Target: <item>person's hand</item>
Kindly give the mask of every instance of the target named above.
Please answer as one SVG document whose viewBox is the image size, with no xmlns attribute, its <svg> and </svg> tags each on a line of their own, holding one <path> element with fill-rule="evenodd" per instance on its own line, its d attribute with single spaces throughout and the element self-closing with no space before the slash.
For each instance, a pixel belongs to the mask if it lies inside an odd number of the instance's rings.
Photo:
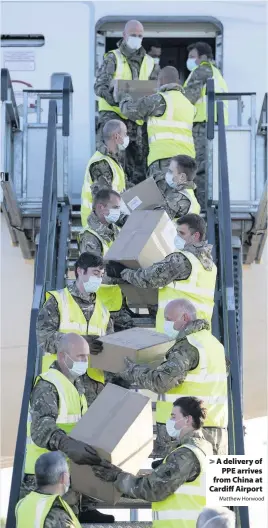
<svg viewBox="0 0 268 528">
<path fill-rule="evenodd" d="M 76 440 L 66 435 L 61 439 L 59 446 L 59 450 L 66 454 L 71 460 L 77 464 L 82 465 L 95 465 L 101 462 L 101 460 L 97 453 L 95 449 L 89 445 L 81 441 Z"/>
<path fill-rule="evenodd" d="M 109 277 L 116 278 L 121 278 L 121 272 L 126 269 L 128 268 L 122 264 L 118 262 L 113 261 L 109 261 L 106 265 L 106 272 Z"/>
<path fill-rule="evenodd" d="M 95 475 L 96 476 L 102 480 L 106 481 L 107 482 L 115 482 L 117 478 L 117 477 L 122 471 L 121 469 L 113 465 L 107 461 L 102 459 L 99 465 L 94 465 L 93 464 L 92 469 Z"/>
<path fill-rule="evenodd" d="M 90 336 L 93 338 L 91 342 L 89 344 L 90 349 L 90 353 L 94 355 L 97 355 L 101 353 L 103 349 L 103 344 L 100 340 L 99 342 L 99 336 Z"/>
</svg>

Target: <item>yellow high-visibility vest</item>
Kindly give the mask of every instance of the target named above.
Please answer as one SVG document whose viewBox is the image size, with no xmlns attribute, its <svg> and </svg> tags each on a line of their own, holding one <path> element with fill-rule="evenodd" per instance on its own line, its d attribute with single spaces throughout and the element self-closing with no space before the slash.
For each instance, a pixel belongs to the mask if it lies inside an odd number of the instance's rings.
<svg viewBox="0 0 268 528">
<path fill-rule="evenodd" d="M 102 302 L 110 312 L 119 311 L 122 306 L 122 293 L 120 287 L 117 285 L 110 285 L 102 284 L 97 292 L 97 296 Z M 105 240 L 94 230 L 91 227 L 87 226 L 79 233 L 78 237 L 78 241 L 80 244 L 80 238 L 83 233 L 88 232 L 92 234 L 100 241 L 102 248 L 102 257 L 106 254 L 109 248 L 113 244 L 112 240 L 108 242 Z"/>
<path fill-rule="evenodd" d="M 195 104 L 196 112 L 194 122 L 207 122 L 207 106 L 206 87 L 206 83 L 202 88 L 200 97 Z M 221 73 L 220 70 L 210 63 L 209 63 L 212 69 L 212 74 L 211 76 L 214 80 L 214 85 L 215 93 L 228 93 L 228 86 Z M 228 102 L 223 100 L 224 106 L 224 117 L 225 125 L 228 125 Z M 196 68 L 190 73 L 190 74 L 184 84 L 186 88 Z M 217 120 L 217 107 L 215 102 L 215 123 Z"/>
<path fill-rule="evenodd" d="M 58 429 L 63 429 L 68 435 L 73 428 L 87 410 L 87 402 L 84 394 L 80 395 L 73 383 L 70 382 L 66 376 L 56 369 L 49 369 L 48 371 L 39 375 L 36 379 L 34 385 L 36 385 L 40 379 L 47 381 L 52 384 L 53 384 L 58 393 L 59 401 L 59 413 L 56 421 Z M 41 454 L 48 452 L 48 449 L 41 448 L 34 443 L 31 437 L 31 413 L 29 407 L 27 426 L 26 454 L 25 469 L 25 474 L 35 474 L 35 463 Z"/>
<path fill-rule="evenodd" d="M 167 158 L 171 158 L 178 155 L 187 155 L 195 159 L 195 148 L 192 133 L 192 129 L 195 112 L 195 108 L 181 92 L 176 90 L 170 90 L 172 91 L 160 92 L 166 103 L 166 109 L 163 115 L 159 117 L 152 116 L 148 120 L 147 126 L 149 147 L 148 166 L 152 164 L 154 161 Z"/>
<path fill-rule="evenodd" d="M 125 190 L 126 185 L 125 178 L 125 174 L 123 168 L 112 158 L 108 155 L 105 155 L 98 151 L 97 150 L 90 159 L 86 168 L 82 190 L 81 197 L 81 216 L 82 226 L 85 227 L 87 226 L 87 219 L 92 210 L 93 197 L 92 196 L 91 186 L 93 183 L 90 172 L 90 168 L 93 163 L 104 160 L 108 163 L 111 169 L 113 175 L 112 184 L 112 189 L 120 194 Z"/>
<path fill-rule="evenodd" d="M 206 427 L 216 427 L 225 428 L 228 424 L 227 376 L 224 349 L 223 345 L 206 329 L 202 330 L 186 336 L 188 342 L 193 346 L 198 349 L 199 355 L 199 362 L 196 368 L 188 372 L 185 381 L 169 390 L 165 396 L 165 401 L 158 401 L 156 408 L 156 421 L 160 423 L 166 423 L 171 414 L 173 403 L 177 398 L 187 396 L 194 396 L 203 401 L 208 413 L 204 425 Z"/>
<path fill-rule="evenodd" d="M 132 80 L 132 72 L 129 65 L 126 57 L 121 53 L 119 49 L 115 49 L 108 53 L 114 53 L 116 60 L 116 69 L 112 79 L 127 80 Z M 140 69 L 139 76 L 139 80 L 149 80 L 151 74 L 154 68 L 154 59 L 146 54 L 143 59 Z M 119 106 L 113 106 L 109 105 L 107 101 L 103 98 L 99 97 L 98 108 L 99 112 L 104 111 L 109 111 L 114 112 L 123 119 L 129 119 L 121 113 Z M 143 120 L 135 120 L 138 125 L 143 125 Z"/>
<path fill-rule="evenodd" d="M 63 508 L 68 514 L 72 522 L 72 525 L 76 528 L 81 528 L 81 526 L 73 511 L 67 503 L 58 495 L 49 495 L 31 491 L 26 497 L 19 501 L 16 507 L 16 528 L 44 528 L 45 521 L 56 500 L 60 502 Z"/>
<path fill-rule="evenodd" d="M 201 511 L 206 506 L 206 497 L 205 474 L 204 470 L 206 457 L 202 450 L 198 447 L 190 444 L 184 444 L 175 449 L 173 452 L 179 449 L 184 448 L 190 449 L 196 456 L 200 464 L 201 471 L 199 475 L 194 481 L 190 482 L 187 481 L 168 497 L 162 501 L 154 502 L 152 504 L 153 518 L 153 528 L 195 528 L 197 519 Z M 166 463 L 167 457 L 163 463 Z"/>
<path fill-rule="evenodd" d="M 214 295 L 217 271 L 215 264 L 213 264 L 211 271 L 205 269 L 197 257 L 191 252 L 184 250 L 180 251 L 191 263 L 192 269 L 190 275 L 187 279 L 174 281 L 166 286 L 158 289 L 158 309 L 156 319 L 156 331 L 164 333 L 164 311 L 166 306 L 171 300 L 185 298 L 194 304 L 197 314 L 197 319 L 205 319 L 209 322 L 211 322 L 214 304 Z"/>
<path fill-rule="evenodd" d="M 193 189 L 185 189 L 178 191 L 182 194 L 190 201 L 190 207 L 187 213 L 188 214 L 192 213 L 195 214 L 200 214 L 200 210 L 201 210 L 199 202 L 198 202 Z"/>
</svg>

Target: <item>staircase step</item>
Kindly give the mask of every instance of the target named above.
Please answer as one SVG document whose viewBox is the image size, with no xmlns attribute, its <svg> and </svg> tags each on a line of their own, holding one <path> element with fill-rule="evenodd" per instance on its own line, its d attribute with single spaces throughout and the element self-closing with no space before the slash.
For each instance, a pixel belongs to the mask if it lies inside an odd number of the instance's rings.
<svg viewBox="0 0 268 528">
<path fill-rule="evenodd" d="M 112 524 L 97 524 L 93 523 L 89 524 L 81 524 L 82 527 L 87 528 L 140 528 L 151 528 L 152 526 L 152 522 L 146 521 L 136 521 L 138 522 L 132 521 L 119 521 Z"/>
<path fill-rule="evenodd" d="M 134 499 L 123 497 L 121 497 L 118 502 L 114 505 L 109 505 L 111 504 L 100 502 L 102 503 L 97 503 L 96 508 L 101 510 L 108 509 L 151 509 L 151 503 L 144 501 L 140 499 Z"/>
</svg>

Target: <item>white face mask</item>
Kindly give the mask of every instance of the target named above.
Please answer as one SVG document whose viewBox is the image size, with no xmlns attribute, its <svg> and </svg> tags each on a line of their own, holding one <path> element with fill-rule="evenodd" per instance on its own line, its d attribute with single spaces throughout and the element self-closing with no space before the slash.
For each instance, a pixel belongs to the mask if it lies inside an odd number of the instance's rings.
<svg viewBox="0 0 268 528">
<path fill-rule="evenodd" d="M 64 484 L 64 495 L 67 493 L 70 487 L 70 481 L 68 485 Z"/>
<path fill-rule="evenodd" d="M 173 321 L 169 321 L 165 320 L 164 323 L 164 333 L 171 337 L 172 338 L 174 338 L 175 340 L 179 333 L 179 331 L 174 329 L 174 323 Z"/>
<path fill-rule="evenodd" d="M 88 280 L 88 281 L 83 283 L 84 287 L 86 293 L 94 293 L 98 290 L 101 285 L 102 281 L 102 278 L 100 277 L 94 276 L 90 276 Z"/>
<path fill-rule="evenodd" d="M 161 64 L 160 63 L 160 58 L 158 57 L 156 57 L 152 60 L 154 60 L 154 64 L 157 65 Z"/>
<path fill-rule="evenodd" d="M 66 366 L 70 372 L 71 373 L 76 377 L 77 377 L 81 376 L 86 373 L 88 366 L 88 361 L 78 362 L 80 361 L 73 361 L 68 354 L 66 354 L 73 363 L 73 365 L 70 369 L 67 365 L 65 361 L 65 364 Z"/>
<path fill-rule="evenodd" d="M 175 188 L 177 184 L 175 183 L 173 179 L 173 175 L 172 172 L 168 171 L 165 176 L 166 183 L 172 188 Z"/>
<path fill-rule="evenodd" d="M 193 71 L 197 66 L 196 61 L 194 58 L 188 58 L 186 64 L 187 68 L 189 71 Z"/>
<path fill-rule="evenodd" d="M 174 239 L 174 244 L 176 248 L 176 249 L 181 250 L 183 249 L 186 243 L 184 239 L 178 235 L 176 235 Z"/>
<path fill-rule="evenodd" d="M 127 39 L 127 44 L 129 48 L 133 50 L 139 50 L 142 44 L 142 38 L 137 36 L 129 36 Z"/>
<path fill-rule="evenodd" d="M 120 207 L 119 209 L 113 208 L 109 210 L 109 214 L 106 216 L 104 216 L 105 220 L 109 223 L 116 223 L 119 219 L 121 212 Z"/>
<path fill-rule="evenodd" d="M 181 429 L 177 429 L 176 430 L 175 425 L 181 421 L 183 420 L 181 418 L 178 422 L 174 421 L 176 420 L 170 419 L 166 422 L 166 430 L 168 434 L 171 438 L 175 438 L 178 440 L 182 431 L 183 427 Z"/>
<path fill-rule="evenodd" d="M 123 143 L 122 144 L 118 144 L 118 147 L 120 151 L 124 150 L 128 147 L 129 143 L 129 136 L 125 136 L 123 140 Z"/>
</svg>

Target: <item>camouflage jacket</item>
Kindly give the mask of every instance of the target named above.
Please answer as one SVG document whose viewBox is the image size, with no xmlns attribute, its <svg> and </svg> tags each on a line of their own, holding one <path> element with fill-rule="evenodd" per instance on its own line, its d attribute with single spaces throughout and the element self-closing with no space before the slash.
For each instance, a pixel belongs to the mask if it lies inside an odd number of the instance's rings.
<svg viewBox="0 0 268 528">
<path fill-rule="evenodd" d="M 103 62 L 96 75 L 96 79 L 94 87 L 96 95 L 103 98 L 112 106 L 117 106 L 117 104 L 114 100 L 113 95 L 113 89 L 111 85 L 116 69 L 116 59 L 114 53 L 110 52 L 104 57 Z M 117 46 L 122 54 L 126 57 L 127 61 L 132 73 L 132 79 L 136 81 L 139 77 L 139 74 L 142 62 L 146 52 L 142 46 L 139 50 L 130 50 L 130 49 L 122 38 L 117 44 Z M 150 80 L 154 80 L 157 79 L 158 71 L 159 70 L 156 64 L 150 76 Z"/>
<path fill-rule="evenodd" d="M 107 243 L 114 242 L 119 233 L 119 229 L 116 225 L 112 223 L 108 225 L 101 222 L 98 218 L 94 211 L 92 212 L 88 218 L 88 226 L 97 233 L 104 239 Z M 102 245 L 100 241 L 96 236 L 86 230 L 80 237 L 79 249 L 80 253 L 87 252 L 93 252 L 99 255 L 103 255 Z"/>
<path fill-rule="evenodd" d="M 60 316 L 57 302 L 52 295 L 44 304 L 40 310 L 38 315 L 36 328 L 38 345 L 42 347 L 43 351 L 47 353 L 56 353 L 59 341 L 63 334 L 59 332 L 60 320 Z M 90 294 L 81 293 L 77 287 L 75 280 L 73 283 L 67 286 L 67 288 L 82 311 L 87 322 L 89 322 L 95 307 L 96 294 L 88 293 Z M 110 318 L 107 328 L 107 334 L 112 333 L 113 331 L 113 323 Z"/>
<path fill-rule="evenodd" d="M 44 528 L 76 528 L 72 520 L 67 512 L 63 507 L 59 499 L 56 498 L 51 509 L 48 514 L 45 520 L 44 524 Z M 41 490 L 37 489 L 36 492 L 37 493 L 43 494 Z"/>
<path fill-rule="evenodd" d="M 171 188 L 163 179 L 156 182 L 159 188 L 163 194 L 166 202 L 165 209 L 171 219 L 178 218 L 188 213 L 191 205 L 191 201 L 183 194 L 182 195 L 183 190 L 187 190 L 190 189 L 195 190 L 196 186 L 194 182 L 187 182 L 187 184 L 178 185 L 176 188 Z"/>
<path fill-rule="evenodd" d="M 181 280 L 185 280 L 190 276 L 192 267 L 190 262 L 187 257 L 183 252 L 176 252 L 169 255 L 163 260 L 145 269 L 140 268 L 137 270 L 126 269 L 121 272 L 122 279 L 137 287 L 146 288 L 150 287 L 155 288 L 159 288 L 164 287 L 174 281 Z M 199 259 L 205 270 L 212 270 L 213 262 L 211 252 L 213 247 L 206 242 L 200 242 L 193 244 L 186 244 L 184 250 L 192 253 Z"/>
<path fill-rule="evenodd" d="M 201 92 L 203 87 L 206 83 L 208 79 L 212 77 L 212 70 L 210 62 L 203 62 L 192 72 L 191 77 L 188 83 L 184 88 L 184 94 L 189 101 L 194 105 L 201 96 Z"/>
<path fill-rule="evenodd" d="M 90 175 L 93 182 L 91 186 L 92 196 L 94 197 L 99 190 L 104 187 L 112 188 L 113 180 L 113 174 L 108 162 L 105 160 L 100 160 L 102 161 L 97 161 L 93 163 L 90 167 Z M 99 146 L 98 151 L 105 155 L 110 157 L 120 166 L 119 156 L 112 153 L 108 151 L 107 146 L 103 143 Z"/>
<path fill-rule="evenodd" d="M 189 449 L 185 448 L 181 448 L 170 453 L 167 457 L 165 463 L 161 463 L 154 471 L 148 475 L 139 477 L 123 472 L 118 475 L 114 486 L 122 493 L 132 498 L 142 499 L 149 502 L 155 502 L 164 500 L 172 494 L 181 486 L 186 482 L 195 480 L 200 475 L 200 464 L 195 454 Z M 190 444 L 198 447 L 208 456 L 212 454 L 212 450 L 210 445 L 205 439 L 201 431 L 196 430 L 182 437 L 180 445 Z"/>
<path fill-rule="evenodd" d="M 172 91 L 176 90 L 183 93 L 183 89 L 179 84 L 172 83 L 161 87 L 160 91 L 155 94 L 147 96 L 141 98 L 134 102 L 132 98 L 129 94 L 120 94 L 119 99 L 119 104 L 121 112 L 130 119 L 134 121 L 138 119 L 147 120 L 151 116 L 160 117 L 165 113 L 166 109 L 166 103 L 164 98 L 161 94 L 161 92 Z"/>
<path fill-rule="evenodd" d="M 137 365 L 128 359 L 128 365 L 127 369 L 121 375 L 125 380 L 132 384 L 136 385 L 140 388 L 149 390 L 162 395 L 174 387 L 183 383 L 189 371 L 195 369 L 199 362 L 199 354 L 198 349 L 189 343 L 187 339 L 187 335 L 198 332 L 203 329 L 209 329 L 209 324 L 204 320 L 198 319 L 189 323 L 184 330 L 179 333 L 175 343 L 166 355 L 166 360 L 159 366 L 155 369 L 151 369 L 145 365 Z"/>
</svg>

